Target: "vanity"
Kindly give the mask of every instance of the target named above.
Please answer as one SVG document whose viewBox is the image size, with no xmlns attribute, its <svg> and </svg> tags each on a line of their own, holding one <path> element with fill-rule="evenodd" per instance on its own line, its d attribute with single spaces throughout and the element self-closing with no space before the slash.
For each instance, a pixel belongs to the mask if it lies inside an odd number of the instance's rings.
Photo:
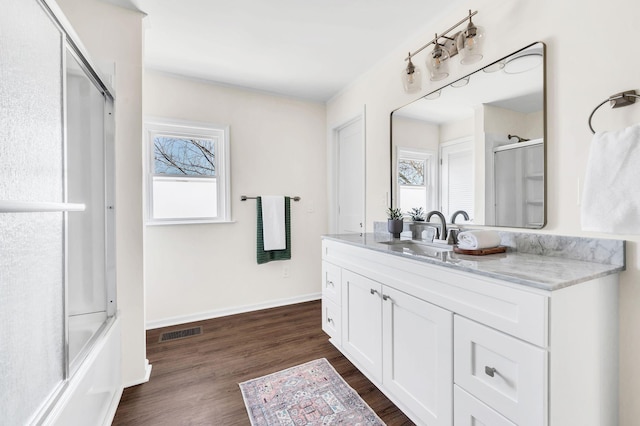
<svg viewBox="0 0 640 426">
<path fill-rule="evenodd" d="M 389 234 L 329 235 L 322 239 L 322 328 L 330 337 L 330 342 L 418 425 L 564 426 L 569 425 L 616 425 L 618 415 L 618 273 L 624 270 L 624 241 L 501 232 L 502 244 L 508 246 L 507 253 L 484 256 L 466 256 L 435 248 L 412 246 L 413 242 L 390 238 Z"/>
</svg>

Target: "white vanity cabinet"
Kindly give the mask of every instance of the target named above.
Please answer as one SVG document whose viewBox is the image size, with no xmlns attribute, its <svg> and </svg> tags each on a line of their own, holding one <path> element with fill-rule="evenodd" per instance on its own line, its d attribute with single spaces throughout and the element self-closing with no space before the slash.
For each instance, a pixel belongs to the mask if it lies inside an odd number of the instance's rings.
<svg viewBox="0 0 640 426">
<path fill-rule="evenodd" d="M 548 291 L 333 240 L 323 239 L 323 328 L 331 337 L 331 342 L 417 424 L 430 426 L 513 425 L 525 426 L 606 425 L 617 423 L 617 273 L 553 291 Z"/>
<path fill-rule="evenodd" d="M 398 400 L 402 401 L 405 407 L 429 425 L 450 425 L 452 408 L 452 359 L 451 355 L 452 341 L 453 313 L 390 287 L 383 286 L 383 331 L 382 335 L 383 347 L 383 386 Z"/>
<path fill-rule="evenodd" d="M 381 385 L 398 401 L 422 419 L 429 419 L 429 425 L 451 425 L 452 359 L 452 313 L 419 299 L 346 269 L 342 269 L 342 341 L 341 350 L 363 370 L 374 383 Z"/>
<path fill-rule="evenodd" d="M 323 261 L 322 266 L 322 329 L 330 336 L 332 341 L 336 346 L 340 346 L 341 340 L 341 268 L 328 262 Z"/>
<path fill-rule="evenodd" d="M 366 369 L 368 376 L 381 383 L 382 377 L 382 284 L 347 270 L 343 270 L 342 279 L 342 347 L 344 352 L 357 362 L 359 367 Z"/>
</svg>

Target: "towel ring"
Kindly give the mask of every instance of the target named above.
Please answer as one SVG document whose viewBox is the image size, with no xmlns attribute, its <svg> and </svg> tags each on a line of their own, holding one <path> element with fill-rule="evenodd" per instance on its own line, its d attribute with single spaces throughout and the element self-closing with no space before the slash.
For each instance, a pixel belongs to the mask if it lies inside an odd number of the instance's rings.
<svg viewBox="0 0 640 426">
<path fill-rule="evenodd" d="M 636 94 L 635 90 L 631 90 L 609 96 L 610 97 L 598 105 L 592 112 L 589 117 L 588 122 L 589 127 L 593 134 L 595 134 L 595 131 L 592 126 L 591 122 L 593 116 L 598 109 L 606 103 L 609 102 L 611 103 L 611 108 L 617 108 L 627 106 L 633 104 L 640 96 Z"/>
</svg>

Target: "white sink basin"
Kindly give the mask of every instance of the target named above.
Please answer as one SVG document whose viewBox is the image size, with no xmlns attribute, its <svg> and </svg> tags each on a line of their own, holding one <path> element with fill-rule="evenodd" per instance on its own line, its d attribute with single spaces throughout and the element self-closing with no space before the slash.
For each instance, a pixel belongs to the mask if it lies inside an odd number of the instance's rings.
<svg viewBox="0 0 640 426">
<path fill-rule="evenodd" d="M 391 241 L 380 242 L 383 244 L 395 246 L 411 248 L 415 247 L 419 247 L 432 249 L 437 251 L 444 252 L 453 251 L 453 245 L 449 245 L 442 243 L 433 243 L 415 240 L 395 240 Z"/>
<path fill-rule="evenodd" d="M 447 253 L 453 251 L 453 246 L 441 244 L 420 242 L 413 240 L 395 240 L 393 241 L 380 242 L 383 244 L 390 246 L 393 251 L 396 251 L 411 255 L 438 259 L 445 261 Z"/>
</svg>

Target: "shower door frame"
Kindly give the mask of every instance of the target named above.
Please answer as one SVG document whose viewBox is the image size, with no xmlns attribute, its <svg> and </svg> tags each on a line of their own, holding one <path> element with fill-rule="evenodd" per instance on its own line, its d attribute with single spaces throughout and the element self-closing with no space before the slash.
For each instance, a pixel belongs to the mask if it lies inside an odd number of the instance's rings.
<svg viewBox="0 0 640 426">
<path fill-rule="evenodd" d="M 115 91 L 101 74 L 74 30 L 54 0 L 36 0 L 62 33 L 61 53 L 62 57 L 62 115 L 63 183 L 63 203 L 39 203 L 41 211 L 63 211 L 63 254 L 64 258 L 63 273 L 63 328 L 64 332 L 63 379 L 52 391 L 48 400 L 44 401 L 39 410 L 33 414 L 32 419 L 37 425 L 49 416 L 68 389 L 70 381 L 99 340 L 105 336 L 115 320 L 117 312 L 116 255 L 115 178 Z M 82 204 L 68 202 L 67 149 L 67 83 L 66 79 L 67 63 L 67 51 L 73 55 L 89 79 L 97 88 L 104 98 L 103 130 L 104 178 L 105 211 L 104 222 L 105 266 L 104 270 L 106 297 L 106 318 L 87 343 L 86 347 L 79 354 L 72 370 L 69 355 L 68 274 L 68 212 L 85 210 Z M 25 211 L 33 206 L 17 205 L 15 211 Z"/>
</svg>

